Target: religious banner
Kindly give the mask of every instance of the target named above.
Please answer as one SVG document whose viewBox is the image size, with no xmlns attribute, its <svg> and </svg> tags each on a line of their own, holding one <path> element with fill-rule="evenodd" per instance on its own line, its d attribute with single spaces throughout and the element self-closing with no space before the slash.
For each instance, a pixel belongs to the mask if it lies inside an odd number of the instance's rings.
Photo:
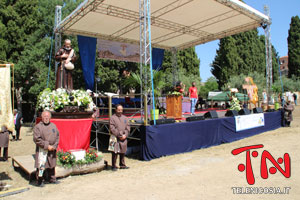
<svg viewBox="0 0 300 200">
<path fill-rule="evenodd" d="M 14 122 L 12 110 L 11 95 L 11 75 L 10 66 L 9 64 L 4 67 L 0 67 L 0 114 L 0 125 L 7 125 L 8 130 L 10 131 L 14 131 Z"/>
<path fill-rule="evenodd" d="M 235 116 L 236 132 L 245 130 L 253 128 L 260 127 L 265 125 L 264 114 L 262 113 L 257 113 L 259 114 L 243 115 L 239 116 Z"/>
<path fill-rule="evenodd" d="M 101 39 L 97 39 L 97 44 L 98 54 L 99 58 L 109 59 L 116 60 L 132 62 L 140 62 L 140 58 L 139 47 L 138 45 L 131 44 L 105 40 Z"/>
<path fill-rule="evenodd" d="M 254 104 L 255 106 L 258 101 L 258 89 L 256 85 L 255 83 L 254 85 L 253 79 L 251 77 L 247 77 L 245 78 L 246 84 L 243 85 L 243 89 L 246 89 L 247 91 L 250 102 Z"/>
</svg>

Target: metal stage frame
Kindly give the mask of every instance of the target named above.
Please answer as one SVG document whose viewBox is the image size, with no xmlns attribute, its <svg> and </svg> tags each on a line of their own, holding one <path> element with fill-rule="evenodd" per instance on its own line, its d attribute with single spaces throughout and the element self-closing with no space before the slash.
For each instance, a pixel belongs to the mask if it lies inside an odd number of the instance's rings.
<svg viewBox="0 0 300 200">
<path fill-rule="evenodd" d="M 103 147 L 107 146 L 101 142 L 101 135 L 111 136 L 110 135 L 109 124 L 109 120 L 105 120 L 95 119 L 92 124 L 91 137 L 93 133 L 95 136 L 95 138 L 90 142 L 90 146 L 96 148 L 99 152 L 99 150 L 101 147 L 102 146 Z M 135 141 L 140 142 L 141 138 L 141 134 L 142 128 L 144 125 L 140 123 L 130 122 L 130 132 L 128 138 L 128 145 L 130 145 L 131 141 Z M 100 144 L 100 148 L 99 147 Z"/>
<path fill-rule="evenodd" d="M 143 0 L 139 0 L 139 7 L 135 1 L 97 0 L 85 0 L 68 16 L 60 22 L 61 10 L 56 9 L 55 46 L 55 50 L 59 44 L 62 33 L 100 38 L 107 40 L 140 45 L 140 73 L 142 81 L 141 94 L 147 96 L 148 91 L 151 97 L 151 102 L 154 110 L 154 93 L 151 50 L 152 52 L 152 47 L 165 49 L 173 51 L 173 81 L 175 85 L 177 78 L 177 70 L 176 53 L 177 51 L 215 40 L 266 25 L 270 28 L 271 21 L 270 17 L 263 14 L 238 0 L 204 0 L 200 1 L 186 0 L 167 0 L 163 1 L 153 0 Z M 266 58 L 267 68 L 267 87 L 270 87 L 270 73 L 272 73 L 270 51 L 270 37 L 266 37 L 268 41 L 266 44 L 268 51 Z M 144 125 L 147 125 L 147 117 L 142 116 L 146 112 L 147 106 L 147 99 L 143 98 L 141 102 L 141 117 L 144 121 Z M 147 68 L 150 70 L 151 86 L 149 84 L 149 77 L 146 72 Z M 109 110 L 109 116 L 111 116 L 111 107 Z M 151 13 L 150 5 L 154 9 Z M 270 36 L 269 30 L 266 35 Z M 152 34 L 150 28 L 153 27 Z"/>
</svg>

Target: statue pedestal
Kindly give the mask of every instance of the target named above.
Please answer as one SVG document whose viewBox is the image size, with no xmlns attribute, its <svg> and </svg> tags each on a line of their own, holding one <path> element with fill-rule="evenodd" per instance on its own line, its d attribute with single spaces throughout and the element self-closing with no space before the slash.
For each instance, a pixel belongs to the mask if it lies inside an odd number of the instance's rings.
<svg viewBox="0 0 300 200">
<path fill-rule="evenodd" d="M 166 111 L 167 118 L 181 118 L 182 116 L 182 96 L 180 95 L 168 95 L 166 98 L 166 107 L 167 113 Z"/>
</svg>

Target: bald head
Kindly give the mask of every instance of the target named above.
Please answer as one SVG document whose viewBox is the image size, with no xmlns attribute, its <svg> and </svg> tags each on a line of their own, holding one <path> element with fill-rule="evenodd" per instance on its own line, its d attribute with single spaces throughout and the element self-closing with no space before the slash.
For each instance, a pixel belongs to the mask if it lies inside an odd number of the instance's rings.
<svg viewBox="0 0 300 200">
<path fill-rule="evenodd" d="M 42 115 L 42 122 L 45 124 L 49 124 L 50 122 L 51 116 L 51 112 L 47 110 L 45 110 L 44 112 L 43 110 L 41 117 Z"/>
<path fill-rule="evenodd" d="M 64 41 L 64 46 L 66 49 L 70 49 L 71 47 L 71 40 L 67 39 Z"/>
<path fill-rule="evenodd" d="M 116 114 L 117 116 L 121 116 L 123 112 L 123 106 L 119 104 L 116 106 Z"/>
</svg>

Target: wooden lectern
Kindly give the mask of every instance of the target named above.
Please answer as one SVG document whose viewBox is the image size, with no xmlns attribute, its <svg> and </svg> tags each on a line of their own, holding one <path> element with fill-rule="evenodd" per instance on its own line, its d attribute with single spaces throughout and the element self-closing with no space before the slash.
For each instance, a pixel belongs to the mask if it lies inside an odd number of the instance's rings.
<svg viewBox="0 0 300 200">
<path fill-rule="evenodd" d="M 182 96 L 180 95 L 168 95 L 166 98 L 166 106 L 167 114 L 166 112 L 167 118 L 181 118 L 182 116 Z"/>
</svg>

